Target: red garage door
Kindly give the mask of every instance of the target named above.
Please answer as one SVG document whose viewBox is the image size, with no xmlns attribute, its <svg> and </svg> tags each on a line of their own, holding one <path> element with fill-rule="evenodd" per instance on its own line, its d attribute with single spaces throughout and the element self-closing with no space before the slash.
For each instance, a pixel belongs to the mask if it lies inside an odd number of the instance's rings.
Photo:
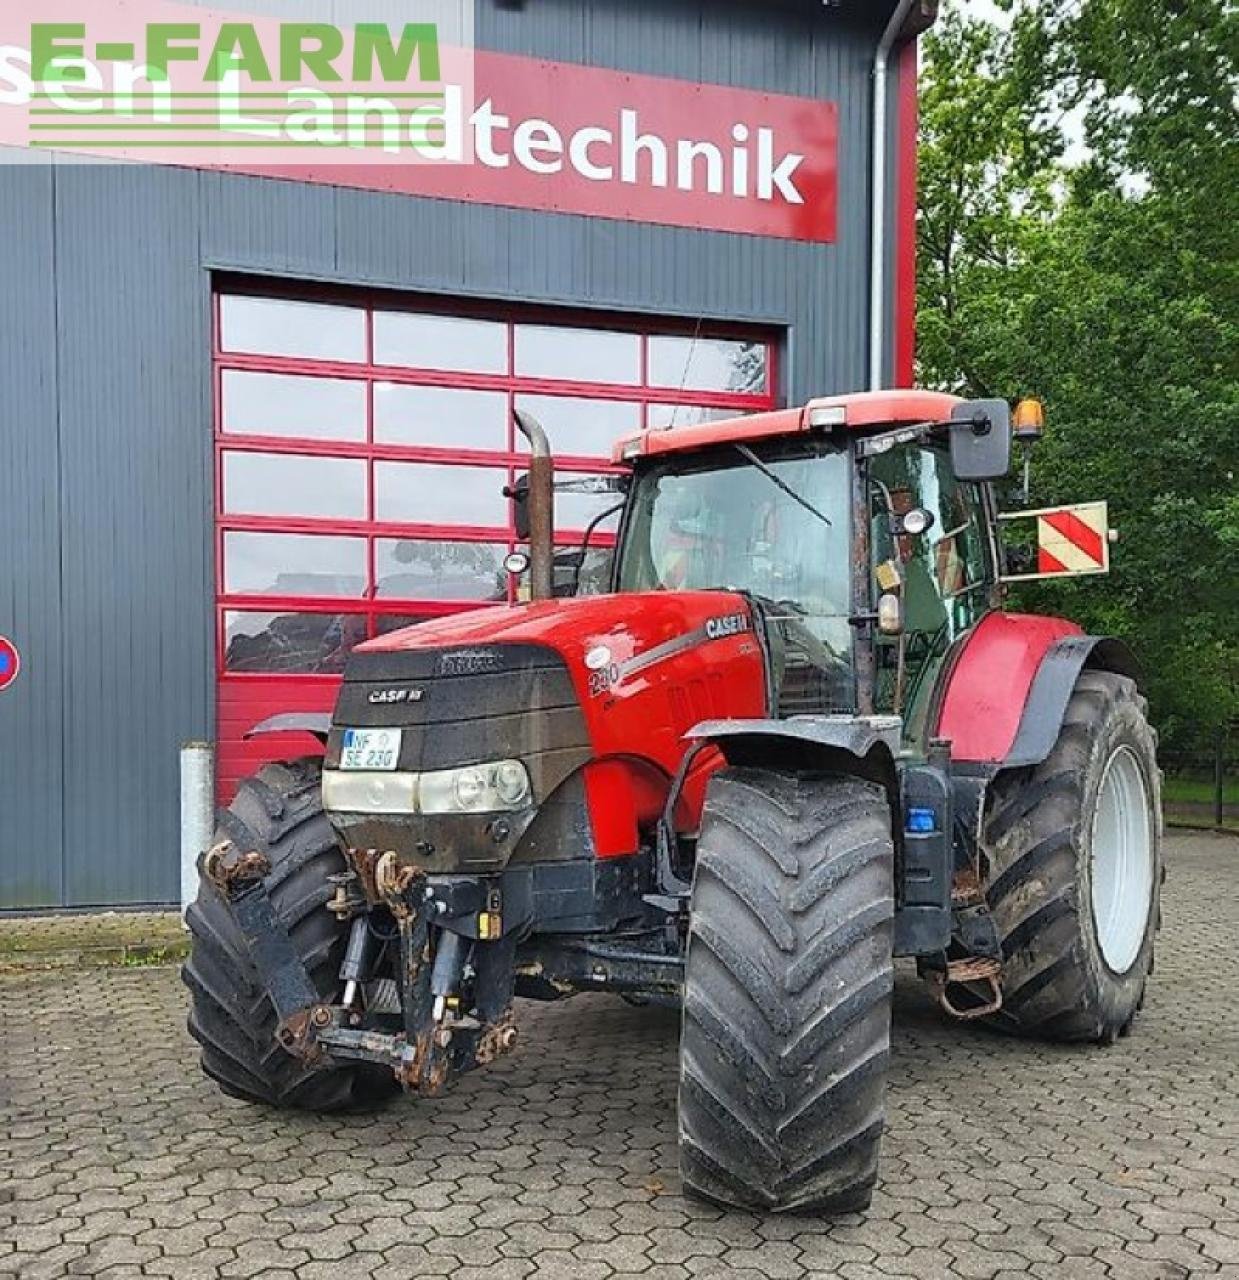
<svg viewBox="0 0 1239 1280">
<path fill-rule="evenodd" d="M 510 598 L 502 560 L 515 543 L 504 485 L 525 469 L 522 438 L 513 430 L 512 408 L 529 408 L 547 428 L 561 474 L 606 472 L 612 440 L 632 430 L 774 407 L 773 349 L 766 337 L 593 319 L 586 325 L 539 313 L 464 312 L 400 298 L 310 300 L 228 288 L 216 296 L 214 333 L 217 526 L 216 580 L 219 776 L 222 798 L 261 761 L 306 751 L 313 743 L 288 734 L 244 742 L 245 730 L 268 715 L 291 709 L 330 709 L 346 655 L 361 640 L 415 621 Z M 560 494 L 556 501 L 556 541 L 573 545 L 592 516 L 614 503 L 614 495 Z M 614 521 L 606 521 L 595 541 L 613 540 Z"/>
</svg>

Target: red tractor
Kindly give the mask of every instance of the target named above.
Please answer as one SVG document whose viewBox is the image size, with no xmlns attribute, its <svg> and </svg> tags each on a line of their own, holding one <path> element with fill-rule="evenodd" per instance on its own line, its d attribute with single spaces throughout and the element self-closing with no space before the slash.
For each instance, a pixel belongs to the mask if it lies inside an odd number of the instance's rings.
<svg viewBox="0 0 1239 1280">
<path fill-rule="evenodd" d="M 888 1065 L 894 956 L 911 956 L 948 1013 L 1028 1035 L 1106 1044 L 1130 1029 L 1151 971 L 1162 875 L 1159 770 L 1131 655 L 1119 641 L 1085 635 L 1069 621 L 1003 612 L 994 483 L 1010 468 L 1012 428 L 1007 404 L 908 391 L 813 400 L 804 407 L 647 433 L 620 443 L 611 484 L 624 511 L 606 594 L 575 591 L 585 551 L 554 557 L 551 535 L 553 464 L 537 423 L 518 419 L 533 448 L 530 474 L 512 495 L 530 542 L 531 601 L 444 618 L 370 641 L 351 655 L 333 716 L 285 714 L 258 731 L 306 730 L 321 738 L 326 755 L 269 765 L 242 784 L 203 860 L 186 975 L 204 1070 L 233 1098 L 320 1111 L 366 1104 L 397 1089 L 433 1096 L 456 1074 L 490 1062 L 515 1044 L 514 997 L 556 1000 L 584 991 L 680 1005 L 679 1140 L 685 1190 L 745 1209 L 839 1212 L 867 1206 L 876 1175 Z"/>
</svg>

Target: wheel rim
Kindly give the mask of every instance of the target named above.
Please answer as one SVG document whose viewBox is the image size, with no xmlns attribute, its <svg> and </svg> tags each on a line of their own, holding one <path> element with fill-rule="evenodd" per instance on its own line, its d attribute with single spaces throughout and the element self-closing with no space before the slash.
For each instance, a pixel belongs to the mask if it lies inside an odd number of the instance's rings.
<svg viewBox="0 0 1239 1280">
<path fill-rule="evenodd" d="M 1143 943 L 1150 911 L 1153 885 L 1153 843 L 1146 784 L 1138 759 L 1130 747 L 1120 746 L 1111 754 L 1102 775 L 1093 818 L 1091 845 L 1091 899 L 1098 941 L 1105 962 L 1114 972 L 1123 974 L 1134 964 Z"/>
</svg>

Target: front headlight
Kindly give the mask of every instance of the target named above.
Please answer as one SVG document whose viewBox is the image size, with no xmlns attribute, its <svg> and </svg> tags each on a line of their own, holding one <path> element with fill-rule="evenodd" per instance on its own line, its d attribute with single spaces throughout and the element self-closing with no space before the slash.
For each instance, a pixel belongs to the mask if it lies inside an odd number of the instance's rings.
<svg viewBox="0 0 1239 1280">
<path fill-rule="evenodd" d="M 413 814 L 478 813 L 519 810 L 533 802 L 529 775 L 522 761 L 508 760 L 426 773 L 324 770 L 322 777 L 323 808 L 331 811 L 372 814 Z"/>
<path fill-rule="evenodd" d="M 518 808 L 527 803 L 530 797 L 530 781 L 526 768 L 521 762 L 514 760 L 500 762 L 494 766 L 494 788 L 500 799 L 513 808 Z"/>
<path fill-rule="evenodd" d="M 420 776 L 419 795 L 420 811 L 424 813 L 487 812 L 520 809 L 529 803 L 532 794 L 526 767 L 516 759 L 426 773 Z"/>
<path fill-rule="evenodd" d="M 405 772 L 372 772 L 326 769 L 322 775 L 322 793 L 323 805 L 326 810 L 373 814 L 409 814 L 417 811 L 417 774 Z"/>
</svg>

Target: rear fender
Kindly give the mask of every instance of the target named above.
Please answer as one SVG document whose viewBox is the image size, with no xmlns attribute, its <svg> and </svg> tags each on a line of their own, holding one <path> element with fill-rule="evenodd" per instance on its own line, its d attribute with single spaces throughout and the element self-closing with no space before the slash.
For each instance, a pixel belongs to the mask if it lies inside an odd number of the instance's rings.
<svg viewBox="0 0 1239 1280">
<path fill-rule="evenodd" d="M 1084 635 L 1074 623 L 1057 618 L 996 612 L 988 614 L 963 639 L 958 651 L 948 663 L 933 737 L 950 741 L 952 762 L 983 774 L 1039 763 L 1048 755 L 1057 738 L 1071 693 L 1081 670 L 1088 666 L 1137 677 L 1136 663 L 1126 644 L 1114 638 Z"/>
<path fill-rule="evenodd" d="M 1139 669 L 1133 654 L 1126 644 L 1117 638 L 1080 635 L 1063 638 L 1046 653 L 1033 680 L 1014 741 L 1002 764 L 1003 769 L 1035 765 L 1047 758 L 1057 741 L 1069 701 L 1081 671 L 1087 668 L 1121 674 L 1139 682 Z"/>
<path fill-rule="evenodd" d="M 1078 625 L 1063 619 L 996 611 L 988 613 L 957 641 L 943 668 L 930 736 L 950 741 L 953 761 L 998 767 L 1006 759 L 1015 741 L 1036 675 L 1046 655 L 1064 638 L 1081 635 Z"/>
<path fill-rule="evenodd" d="M 950 742 L 953 799 L 958 835 L 955 851 L 955 871 L 974 867 L 982 839 L 989 785 L 1003 770 L 1033 767 L 1048 757 L 1061 731 L 1069 701 L 1082 669 L 1105 670 L 1139 680 L 1138 664 L 1127 645 L 1117 638 L 1086 635 L 1061 620 L 1024 618 L 1018 615 L 988 615 L 973 632 L 962 638 L 960 654 L 947 664 L 946 688 L 935 733 Z M 1025 647 L 981 645 L 975 652 L 972 646 L 978 632 L 993 616 L 1007 619 L 1008 630 L 1026 623 L 1058 624 L 1070 630 L 1054 639 L 1049 629 L 1028 627 L 1024 630 Z M 994 697 L 995 688 L 1010 700 L 986 725 L 971 708 L 975 702 Z"/>
</svg>

